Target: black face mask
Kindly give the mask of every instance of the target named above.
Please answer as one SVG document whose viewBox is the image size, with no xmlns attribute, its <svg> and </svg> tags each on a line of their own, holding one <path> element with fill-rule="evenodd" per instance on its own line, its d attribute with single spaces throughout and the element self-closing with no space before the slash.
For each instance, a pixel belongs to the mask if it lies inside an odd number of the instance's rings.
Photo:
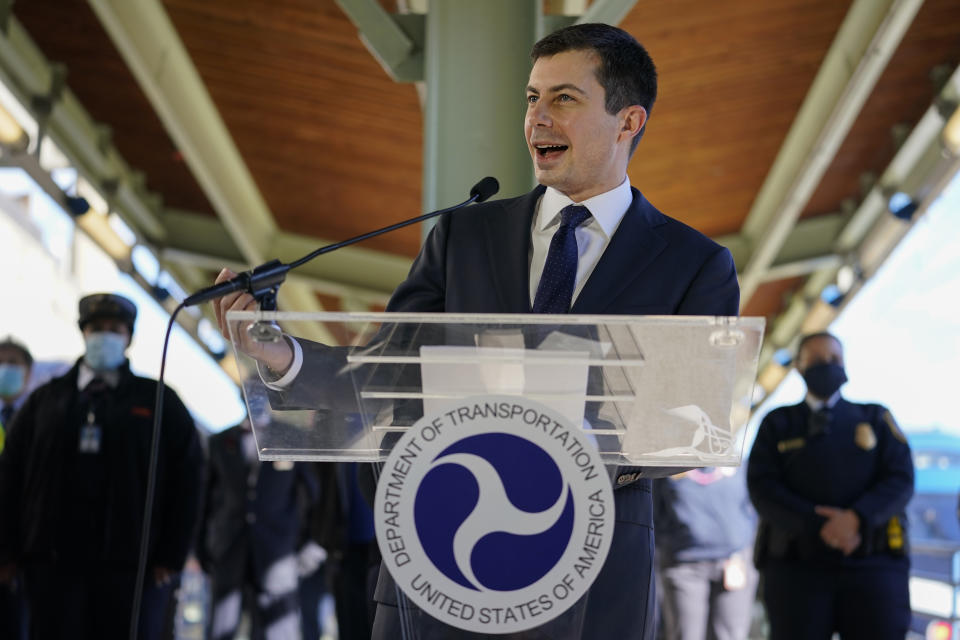
<svg viewBox="0 0 960 640">
<path fill-rule="evenodd" d="M 804 380 L 810 392 L 820 398 L 827 399 L 831 397 L 848 379 L 842 366 L 834 363 L 821 363 L 809 367 L 803 375 Z"/>
</svg>

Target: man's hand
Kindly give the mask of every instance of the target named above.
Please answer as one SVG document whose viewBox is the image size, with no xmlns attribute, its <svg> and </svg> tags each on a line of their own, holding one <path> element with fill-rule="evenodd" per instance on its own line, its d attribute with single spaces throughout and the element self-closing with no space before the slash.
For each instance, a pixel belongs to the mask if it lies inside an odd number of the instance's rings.
<svg viewBox="0 0 960 640">
<path fill-rule="evenodd" d="M 239 327 L 238 336 L 238 346 L 243 352 L 264 364 L 276 373 L 281 375 L 287 371 L 293 362 L 293 351 L 286 340 L 281 340 L 274 342 L 259 342 L 251 339 L 247 331 L 248 325 Z M 226 317 L 227 311 L 235 310 L 242 311 L 256 311 L 259 307 L 254 297 L 245 292 L 234 292 L 212 302 L 220 331 L 227 341 L 232 341 Z M 215 285 L 234 278 L 237 274 L 228 269 L 224 268 L 216 278 Z"/>
<path fill-rule="evenodd" d="M 839 550 L 845 555 L 849 555 L 855 551 L 861 542 L 859 517 L 853 510 L 827 506 L 815 506 L 815 512 L 819 515 L 827 518 L 827 522 L 821 528 L 820 535 L 826 545 Z"/>
</svg>

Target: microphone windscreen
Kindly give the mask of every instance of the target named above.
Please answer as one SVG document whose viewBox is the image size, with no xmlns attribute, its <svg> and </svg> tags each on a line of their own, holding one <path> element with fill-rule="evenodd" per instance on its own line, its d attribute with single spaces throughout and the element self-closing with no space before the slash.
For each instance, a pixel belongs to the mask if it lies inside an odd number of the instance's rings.
<svg viewBox="0 0 960 640">
<path fill-rule="evenodd" d="M 474 185 L 470 192 L 471 198 L 476 196 L 475 202 L 482 202 L 497 193 L 499 189 L 499 182 L 494 178 L 489 176 L 484 178 Z"/>
</svg>

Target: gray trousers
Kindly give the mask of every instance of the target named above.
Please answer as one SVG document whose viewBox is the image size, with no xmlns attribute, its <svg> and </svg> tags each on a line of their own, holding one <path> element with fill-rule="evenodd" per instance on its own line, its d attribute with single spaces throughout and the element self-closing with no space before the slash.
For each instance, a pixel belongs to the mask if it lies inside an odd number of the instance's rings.
<svg viewBox="0 0 960 640">
<path fill-rule="evenodd" d="M 745 640 L 748 635 L 758 579 L 758 573 L 747 555 L 744 565 L 746 581 L 743 587 L 735 590 L 727 590 L 724 586 L 724 560 L 714 560 L 678 563 L 660 568 L 660 604 L 663 623 L 663 639 L 668 640 Z"/>
</svg>

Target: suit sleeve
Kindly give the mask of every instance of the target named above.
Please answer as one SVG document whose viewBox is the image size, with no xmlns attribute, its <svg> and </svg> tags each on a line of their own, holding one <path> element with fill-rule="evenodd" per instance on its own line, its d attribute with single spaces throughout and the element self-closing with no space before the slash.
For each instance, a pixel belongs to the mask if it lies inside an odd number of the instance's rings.
<svg viewBox="0 0 960 640">
<path fill-rule="evenodd" d="M 734 261 L 728 249 L 718 246 L 715 251 L 709 255 L 688 287 L 676 311 L 676 315 L 705 315 L 736 316 L 739 312 L 739 286 Z"/>
<path fill-rule="evenodd" d="M 869 531 L 885 524 L 892 517 L 902 513 L 913 494 L 914 480 L 914 470 L 910 450 L 905 438 L 894 421 L 889 411 L 882 407 L 878 407 L 880 419 L 874 422 L 879 436 L 877 481 L 850 506 L 861 517 L 861 525 L 864 531 Z"/>
<path fill-rule="evenodd" d="M 343 375 L 347 353 L 346 349 L 298 339 L 302 352 L 302 367 L 292 382 L 283 389 L 270 388 L 271 405 L 278 409 L 327 409 L 342 412 L 356 412 L 360 410 L 354 401 L 353 379 L 364 374 Z M 449 216 L 443 216 L 431 231 L 419 254 L 413 263 L 406 278 L 395 290 L 386 308 L 387 312 L 441 312 L 445 310 L 445 265 L 446 245 L 450 223 Z M 377 345 L 388 338 L 393 341 L 402 340 L 402 335 L 385 335 L 385 325 L 368 343 L 368 348 L 376 349 Z M 404 330 L 414 330 L 408 325 L 399 325 Z"/>
<path fill-rule="evenodd" d="M 778 450 L 776 433 L 769 414 L 761 424 L 749 458 L 747 473 L 747 484 L 751 500 L 759 515 L 768 522 L 791 535 L 798 535 L 817 531 L 824 520 L 814 512 L 814 503 L 791 490 L 783 481 L 782 458 Z"/>
<path fill-rule="evenodd" d="M 386 308 L 387 312 L 445 312 L 446 286 L 446 248 L 452 222 L 452 216 L 442 216 L 438 222 L 430 232 L 419 254 L 413 263 L 406 279 L 396 288 Z"/>
</svg>

